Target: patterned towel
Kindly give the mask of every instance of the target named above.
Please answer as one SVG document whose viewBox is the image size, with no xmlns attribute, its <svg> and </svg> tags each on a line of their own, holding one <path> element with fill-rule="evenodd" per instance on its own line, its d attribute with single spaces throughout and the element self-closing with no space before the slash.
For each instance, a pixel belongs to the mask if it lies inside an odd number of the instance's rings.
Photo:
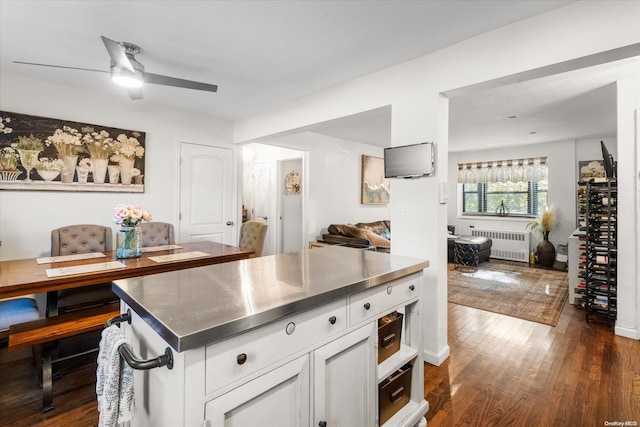
<svg viewBox="0 0 640 427">
<path fill-rule="evenodd" d="M 129 343 L 118 326 L 113 325 L 103 330 L 100 345 L 98 360 L 96 389 L 98 405 L 98 409 L 100 413 L 99 422 L 99 427 L 110 427 L 130 420 L 134 411 L 133 376 L 133 370 L 126 362 L 121 360 L 119 352 L 119 346 Z"/>
</svg>

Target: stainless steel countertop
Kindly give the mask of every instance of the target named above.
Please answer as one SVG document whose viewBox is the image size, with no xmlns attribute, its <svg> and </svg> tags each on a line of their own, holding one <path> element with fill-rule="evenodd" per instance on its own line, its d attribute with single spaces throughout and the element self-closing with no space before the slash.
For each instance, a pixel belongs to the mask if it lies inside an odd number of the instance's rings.
<svg viewBox="0 0 640 427">
<path fill-rule="evenodd" d="M 335 246 L 329 246 L 305 251 L 256 258 L 115 281 L 113 286 L 114 292 L 152 327 L 174 349 L 179 352 L 217 342 L 292 314 L 316 307 L 353 293 L 420 271 L 430 265 L 426 260 Z"/>
</svg>

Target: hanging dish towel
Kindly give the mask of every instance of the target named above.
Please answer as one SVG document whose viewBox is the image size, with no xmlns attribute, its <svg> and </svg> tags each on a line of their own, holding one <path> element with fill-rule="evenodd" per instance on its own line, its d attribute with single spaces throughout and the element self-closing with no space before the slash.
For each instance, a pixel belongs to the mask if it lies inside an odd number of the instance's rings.
<svg viewBox="0 0 640 427">
<path fill-rule="evenodd" d="M 119 326 L 113 325 L 103 330 L 99 349 L 96 388 L 99 415 L 99 427 L 110 427 L 130 420 L 134 411 L 133 376 L 133 370 L 126 362 L 122 360 L 119 351 L 120 345 L 129 344 Z"/>
</svg>

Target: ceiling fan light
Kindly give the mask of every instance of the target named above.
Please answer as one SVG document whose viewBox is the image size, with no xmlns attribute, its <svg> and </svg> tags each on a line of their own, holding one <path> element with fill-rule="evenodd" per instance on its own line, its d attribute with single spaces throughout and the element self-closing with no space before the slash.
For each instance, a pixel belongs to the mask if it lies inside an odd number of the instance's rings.
<svg viewBox="0 0 640 427">
<path fill-rule="evenodd" d="M 136 72 L 132 73 L 129 71 L 120 67 L 114 66 L 111 70 L 111 75 L 112 81 L 121 86 L 129 88 L 137 88 L 143 86 L 143 80 L 141 72 L 136 70 Z"/>
<path fill-rule="evenodd" d="M 135 76 L 114 75 L 112 78 L 113 82 L 121 86 L 131 88 L 142 87 L 143 84 L 144 83 Z"/>
</svg>

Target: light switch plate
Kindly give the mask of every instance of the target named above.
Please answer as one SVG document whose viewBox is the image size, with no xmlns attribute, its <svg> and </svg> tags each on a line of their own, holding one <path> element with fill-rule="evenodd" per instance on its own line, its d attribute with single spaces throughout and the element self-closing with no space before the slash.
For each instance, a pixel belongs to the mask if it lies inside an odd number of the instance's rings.
<svg viewBox="0 0 640 427">
<path fill-rule="evenodd" d="M 439 202 L 440 204 L 444 204 L 448 203 L 448 197 L 449 199 L 448 190 L 448 186 L 447 182 L 439 182 Z"/>
</svg>

